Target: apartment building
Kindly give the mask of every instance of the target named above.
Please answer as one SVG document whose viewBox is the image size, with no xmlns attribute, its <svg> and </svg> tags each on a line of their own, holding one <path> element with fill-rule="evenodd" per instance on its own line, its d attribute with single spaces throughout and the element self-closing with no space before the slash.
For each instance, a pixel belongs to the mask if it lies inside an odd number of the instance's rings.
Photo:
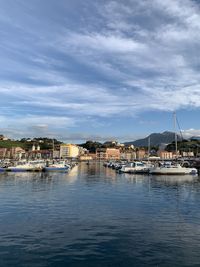
<svg viewBox="0 0 200 267">
<path fill-rule="evenodd" d="M 119 160 L 120 158 L 120 149 L 114 148 L 98 148 L 96 151 L 96 159 L 99 160 Z"/>
<path fill-rule="evenodd" d="M 77 158 L 79 155 L 79 147 L 77 145 L 71 144 L 64 144 L 60 145 L 60 158 Z"/>
</svg>

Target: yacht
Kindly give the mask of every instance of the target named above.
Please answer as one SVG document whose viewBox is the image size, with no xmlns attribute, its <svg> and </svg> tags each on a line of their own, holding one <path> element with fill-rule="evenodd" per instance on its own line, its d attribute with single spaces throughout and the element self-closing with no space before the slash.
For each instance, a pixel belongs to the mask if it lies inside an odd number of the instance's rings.
<svg viewBox="0 0 200 267">
<path fill-rule="evenodd" d="M 149 172 L 150 174 L 167 175 L 184 175 L 189 174 L 196 175 L 198 172 L 196 168 L 189 168 L 181 166 L 179 163 L 177 163 L 168 162 L 160 166 L 156 166 L 150 169 Z"/>
<path fill-rule="evenodd" d="M 65 172 L 70 171 L 68 170 L 72 167 L 70 165 L 65 163 L 65 161 L 62 161 L 58 162 L 48 163 L 47 166 L 46 165 L 43 169 L 43 171 L 47 172 L 45 171 L 56 171 Z"/>
<path fill-rule="evenodd" d="M 23 171 L 40 171 L 44 168 L 45 164 L 46 163 L 42 160 L 26 161 L 26 160 L 24 161 L 19 161 L 14 164 L 14 166 L 10 166 L 5 169 L 8 171 L 20 172 Z"/>
<path fill-rule="evenodd" d="M 153 166 L 151 165 L 150 164 L 138 161 L 135 162 L 131 162 L 125 165 L 123 165 L 119 171 L 125 173 L 148 173 L 150 168 Z"/>
<path fill-rule="evenodd" d="M 149 173 L 152 174 L 159 174 L 172 175 L 170 174 L 181 175 L 190 174 L 194 175 L 198 174 L 198 172 L 196 168 L 189 168 L 181 166 L 177 161 L 177 156 L 178 152 L 177 145 L 177 140 L 176 125 L 177 121 L 176 114 L 174 111 L 174 120 L 175 138 L 175 150 L 176 154 L 175 161 L 176 161 L 175 163 L 169 162 L 159 166 L 156 166 L 150 169 Z"/>
</svg>

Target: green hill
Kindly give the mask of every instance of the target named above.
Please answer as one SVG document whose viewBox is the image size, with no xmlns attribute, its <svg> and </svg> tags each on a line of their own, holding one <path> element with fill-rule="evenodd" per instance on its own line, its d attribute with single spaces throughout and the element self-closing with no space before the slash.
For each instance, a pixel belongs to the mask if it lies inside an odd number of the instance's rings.
<svg viewBox="0 0 200 267">
<path fill-rule="evenodd" d="M 0 148 L 9 148 L 16 147 L 20 147 L 24 149 L 26 148 L 26 147 L 25 143 L 20 142 L 20 141 L 4 140 L 0 140 Z"/>
</svg>

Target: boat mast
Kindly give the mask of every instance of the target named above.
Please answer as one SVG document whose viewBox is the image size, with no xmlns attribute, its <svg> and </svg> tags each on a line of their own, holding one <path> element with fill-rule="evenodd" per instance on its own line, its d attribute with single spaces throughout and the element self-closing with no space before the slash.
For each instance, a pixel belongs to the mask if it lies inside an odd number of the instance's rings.
<svg viewBox="0 0 200 267">
<path fill-rule="evenodd" d="M 177 147 L 177 137 L 176 126 L 177 120 L 176 116 L 176 112 L 174 112 L 174 124 L 175 138 L 175 156 L 177 160 L 177 153 L 178 155 L 177 150 L 178 150 Z"/>
<path fill-rule="evenodd" d="M 53 137 L 52 144 L 52 160 L 54 157 L 54 139 Z"/>
<path fill-rule="evenodd" d="M 148 161 L 149 163 L 150 151 L 150 135 L 148 138 Z"/>
</svg>

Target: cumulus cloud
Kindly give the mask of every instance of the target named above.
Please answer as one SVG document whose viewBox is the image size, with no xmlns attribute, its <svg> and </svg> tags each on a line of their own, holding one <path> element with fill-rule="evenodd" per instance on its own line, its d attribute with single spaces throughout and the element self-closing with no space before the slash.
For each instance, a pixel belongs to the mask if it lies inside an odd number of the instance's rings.
<svg viewBox="0 0 200 267">
<path fill-rule="evenodd" d="M 188 139 L 192 137 L 200 137 L 200 130 L 198 129 L 185 129 L 187 130 L 182 130 L 183 137 L 187 139 Z"/>
<path fill-rule="evenodd" d="M 26 127 L 27 131 L 47 133 L 75 127 L 82 127 L 82 121 L 91 127 L 93 120 L 113 120 L 116 116 L 123 117 L 135 117 L 145 111 L 169 111 L 185 109 L 200 109 L 200 81 L 199 70 L 200 66 L 198 61 L 200 48 L 200 8 L 197 1 L 187 0 L 118 1 L 103 1 L 101 4 L 97 1 L 86 0 L 84 5 L 88 5 L 89 9 L 84 9 L 80 1 L 79 8 L 80 17 L 67 16 L 69 7 L 67 3 L 61 2 L 55 6 L 64 12 L 56 13 L 54 4 L 49 7 L 44 15 L 46 0 L 41 5 L 37 6 L 34 1 L 27 2 L 22 0 L 23 5 L 16 6 L 11 10 L 8 3 L 3 4 L 0 13 L 2 39 L 0 41 L 2 65 L 0 67 L 1 116 L 0 121 L 5 128 L 15 125 L 19 128 Z M 41 27 L 37 26 L 40 20 Z"/>
</svg>

